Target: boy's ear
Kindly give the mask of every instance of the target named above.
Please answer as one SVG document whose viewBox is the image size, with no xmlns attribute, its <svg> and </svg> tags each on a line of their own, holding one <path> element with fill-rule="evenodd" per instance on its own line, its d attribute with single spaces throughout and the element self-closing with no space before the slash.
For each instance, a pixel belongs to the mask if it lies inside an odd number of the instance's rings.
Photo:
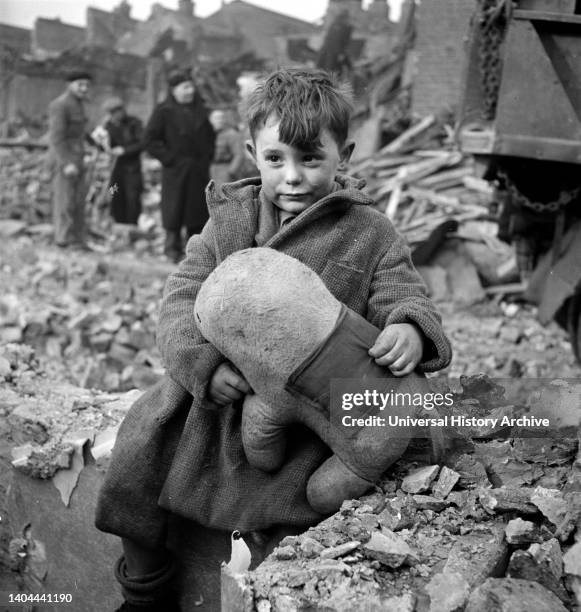
<svg viewBox="0 0 581 612">
<path fill-rule="evenodd" d="M 245 142 L 245 146 L 248 153 L 250 154 L 256 164 L 257 158 L 256 151 L 253 140 L 246 140 Z"/>
<path fill-rule="evenodd" d="M 351 140 L 347 140 L 340 152 L 340 160 L 342 164 L 348 163 L 353 153 L 355 146 L 355 141 Z"/>
</svg>

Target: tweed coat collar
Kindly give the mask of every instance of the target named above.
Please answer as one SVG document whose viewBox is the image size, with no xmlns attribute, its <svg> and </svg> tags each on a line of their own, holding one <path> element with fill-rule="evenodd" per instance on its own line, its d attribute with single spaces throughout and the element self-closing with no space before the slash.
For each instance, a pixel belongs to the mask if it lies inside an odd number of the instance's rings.
<svg viewBox="0 0 581 612">
<path fill-rule="evenodd" d="M 261 181 L 259 176 L 223 185 L 219 187 L 211 180 L 206 190 L 206 196 L 209 213 L 214 225 L 218 261 L 222 261 L 228 256 L 236 251 L 252 247 L 257 227 L 260 202 Z M 264 246 L 277 249 L 289 236 L 294 235 L 316 220 L 326 215 L 346 210 L 353 205 L 369 206 L 375 202 L 361 190 L 366 181 L 345 175 L 337 175 L 335 179 L 340 187 L 315 203 L 276 233 Z M 233 221 L 236 225 L 236 231 L 232 232 Z"/>
</svg>

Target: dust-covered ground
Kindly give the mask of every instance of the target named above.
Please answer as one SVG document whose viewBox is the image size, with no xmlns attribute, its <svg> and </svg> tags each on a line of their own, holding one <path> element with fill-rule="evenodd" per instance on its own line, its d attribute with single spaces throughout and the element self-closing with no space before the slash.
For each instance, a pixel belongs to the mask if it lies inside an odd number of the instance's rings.
<svg viewBox="0 0 581 612">
<path fill-rule="evenodd" d="M 70 432 L 91 430 L 105 432 L 118 425 L 134 395 L 127 395 L 132 389 L 143 390 L 155 383 L 164 372 L 155 343 L 155 326 L 165 278 L 176 267 L 162 258 L 160 235 L 154 231 L 100 240 L 94 253 L 71 252 L 53 247 L 46 227 L 6 224 L 0 245 L 0 423 L 0 497 L 3 501 L 14 459 L 13 448 L 24 448 L 20 468 L 37 478 L 51 478 L 57 469 L 69 466 L 75 451 L 67 442 Z M 497 554 L 504 547 L 502 518 L 486 511 L 487 498 L 482 502 L 466 475 L 455 505 L 418 497 L 410 502 L 400 487 L 410 463 L 398 467 L 400 477 L 385 482 L 375 498 L 343 510 L 344 523 L 337 525 L 338 517 L 304 538 L 288 542 L 255 581 L 255 596 L 266 596 L 280 562 L 296 560 L 293 593 L 307 585 L 310 559 L 319 559 L 321 551 L 328 548 L 322 581 L 311 595 L 341 609 L 328 576 L 348 575 L 374 603 L 381 588 L 406 609 L 413 609 L 394 580 L 413 590 L 415 583 L 436 580 L 430 588 L 437 590 L 442 559 L 472 542 L 475 555 L 488 542 L 493 542 Z M 536 321 L 534 308 L 523 304 L 488 300 L 467 308 L 448 302 L 438 304 L 454 350 L 453 362 L 439 378 L 484 373 L 493 378 L 579 378 L 579 367 L 574 358 L 565 332 L 554 323 L 544 328 Z M 364 534 L 349 530 L 354 523 L 369 528 L 385 510 L 387 497 L 391 496 L 388 517 L 378 521 L 396 531 L 391 516 L 408 513 L 418 524 L 413 539 L 404 531 L 403 542 L 421 541 L 419 561 L 411 564 L 412 572 L 395 579 L 391 568 L 386 574 L 383 553 L 374 551 Z M 18 563 L 9 547 L 18 533 L 7 517 L 0 525 L 3 570 L 0 588 L 29 588 L 18 572 Z M 518 481 L 518 486 L 541 484 L 548 488 L 561 482 L 552 472 L 538 472 L 532 459 L 527 468 L 536 475 Z M 553 591 L 572 607 L 560 581 Z M 549 536 L 521 536 L 541 543 L 549 541 Z M 368 563 L 344 570 L 351 563 L 367 559 Z M 356 588 L 345 601 L 355 605 Z M 4 501 L 0 502 L 0 514 L 6 518 Z M 459 536 L 472 534 L 472 541 Z M 275 597 L 288 597 L 284 590 Z M 461 579 L 458 591 L 466 588 Z M 403 522 L 397 529 L 408 529 Z"/>
</svg>

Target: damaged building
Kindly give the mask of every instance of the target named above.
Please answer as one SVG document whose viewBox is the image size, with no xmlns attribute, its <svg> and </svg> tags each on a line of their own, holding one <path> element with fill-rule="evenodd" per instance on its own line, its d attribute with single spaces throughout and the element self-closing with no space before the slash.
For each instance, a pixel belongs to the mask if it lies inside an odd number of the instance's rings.
<svg viewBox="0 0 581 612">
<path fill-rule="evenodd" d="M 37 18 L 31 31 L 0 23 L 3 57 L 0 69 L 4 92 L 0 105 L 0 119 L 12 121 L 16 119 L 26 122 L 42 116 L 49 102 L 60 93 L 64 76 L 72 64 L 81 65 L 95 74 L 91 119 L 98 120 L 100 102 L 111 94 L 121 95 L 135 114 L 146 115 L 164 92 L 164 74 L 169 65 L 191 65 L 198 68 L 200 81 L 215 80 L 216 70 L 223 66 L 228 67 L 228 75 L 219 77 L 221 91 L 204 91 L 210 103 L 221 105 L 234 99 L 236 92 L 223 91 L 235 83 L 234 71 L 259 70 L 287 63 L 316 63 L 329 30 L 340 13 L 346 13 L 352 32 L 347 53 L 352 61 L 384 55 L 391 45 L 395 26 L 388 18 L 386 3 L 376 0 L 365 10 L 361 0 L 331 0 L 323 24 L 314 24 L 239 0 L 223 3 L 219 10 L 205 18 L 196 16 L 196 4 L 191 0 L 178 0 L 175 10 L 155 2 L 146 20 L 134 19 L 130 2 L 123 0 L 110 12 L 93 7 L 87 7 L 85 28 L 66 23 L 59 19 Z"/>
</svg>

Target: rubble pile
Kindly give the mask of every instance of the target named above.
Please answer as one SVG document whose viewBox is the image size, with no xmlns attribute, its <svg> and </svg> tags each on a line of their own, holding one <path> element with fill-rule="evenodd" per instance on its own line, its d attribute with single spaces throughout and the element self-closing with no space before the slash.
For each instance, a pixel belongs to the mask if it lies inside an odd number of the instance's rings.
<svg viewBox="0 0 581 612">
<path fill-rule="evenodd" d="M 90 569 L 86 574 L 106 585 L 106 576 L 94 576 L 103 573 L 94 555 L 103 538 L 93 528 L 94 497 L 99 486 L 99 479 L 107 465 L 119 425 L 127 411 L 142 392 L 135 390 L 124 393 L 111 393 L 80 388 L 57 376 L 41 364 L 42 360 L 31 347 L 21 344 L 0 345 L 0 516 L 0 587 L 9 592 L 37 593 L 50 591 L 55 583 L 45 581 L 58 579 L 63 563 L 71 563 L 82 568 L 83 558 Z M 44 525 L 58 536 L 50 544 L 42 530 Z M 31 517 L 32 508 L 39 508 L 40 518 Z M 83 552 L 78 560 L 75 556 L 77 548 Z M 71 507 L 71 498 L 75 490 L 76 494 Z M 62 543 L 62 551 L 54 542 Z M 49 505 L 48 500 L 53 500 L 54 508 Z"/>
<path fill-rule="evenodd" d="M 158 305 L 165 279 L 171 269 L 169 265 L 154 261 L 144 268 L 118 255 L 111 259 L 87 255 L 71 258 L 39 246 L 37 237 L 12 237 L 10 250 L 2 248 L 0 276 L 5 287 L 11 287 L 0 298 L 0 346 L 6 343 L 24 343 L 34 348 L 54 374 L 82 387 L 114 391 L 147 387 L 159 379 L 163 371 L 155 344 L 155 329 Z"/>
<path fill-rule="evenodd" d="M 44 147 L 8 146 L 0 144 L 0 183 L 3 187 L 0 191 L 0 219 L 21 219 L 30 224 L 48 222 L 51 217 L 51 200 L 52 196 L 51 177 L 46 168 L 46 151 Z"/>
<path fill-rule="evenodd" d="M 453 361 L 447 372 L 450 376 L 473 375 L 482 372 L 494 377 L 509 378 L 551 378 L 558 375 L 567 378 L 578 378 L 579 366 L 575 361 L 566 332 L 554 322 L 544 328 L 539 324 L 534 307 L 518 303 L 486 301 L 463 310 L 462 315 L 458 316 L 458 305 L 447 303 L 440 304 L 445 329 L 452 343 L 454 351 Z"/>
<path fill-rule="evenodd" d="M 485 612 L 489 610 L 554 612 L 577 609 L 581 594 L 581 545 L 578 540 L 581 517 L 581 470 L 577 437 L 524 438 L 514 429 L 502 438 L 492 439 L 490 431 L 463 430 L 441 466 L 413 463 L 409 450 L 372 494 L 345 502 L 339 512 L 302 535 L 287 537 L 255 571 L 235 576 L 223 569 L 223 611 L 234 611 L 236 599 L 245 601 L 244 610 L 276 611 L 306 609 L 324 609 L 329 611 L 372 610 L 451 612 Z M 461 410 L 476 406 L 472 415 L 510 409 L 502 400 L 502 390 L 483 377 L 463 380 L 463 390 L 457 397 Z M 567 402 L 567 394 L 579 395 L 579 384 L 569 386 L 561 382 L 556 383 L 549 399 Z"/>
<path fill-rule="evenodd" d="M 106 438 L 112 438 L 126 412 L 141 392 L 134 390 L 124 393 L 110 393 L 85 389 L 61 380 L 56 380 L 43 368 L 33 348 L 20 344 L 5 344 L 0 347 L 0 395 L 1 433 L 4 443 L 8 442 L 11 448 L 12 464 L 15 468 L 34 478 L 47 479 L 53 478 L 60 470 L 72 469 L 72 457 L 79 438 L 84 437 L 93 443 L 98 434 L 109 432 Z"/>
</svg>

